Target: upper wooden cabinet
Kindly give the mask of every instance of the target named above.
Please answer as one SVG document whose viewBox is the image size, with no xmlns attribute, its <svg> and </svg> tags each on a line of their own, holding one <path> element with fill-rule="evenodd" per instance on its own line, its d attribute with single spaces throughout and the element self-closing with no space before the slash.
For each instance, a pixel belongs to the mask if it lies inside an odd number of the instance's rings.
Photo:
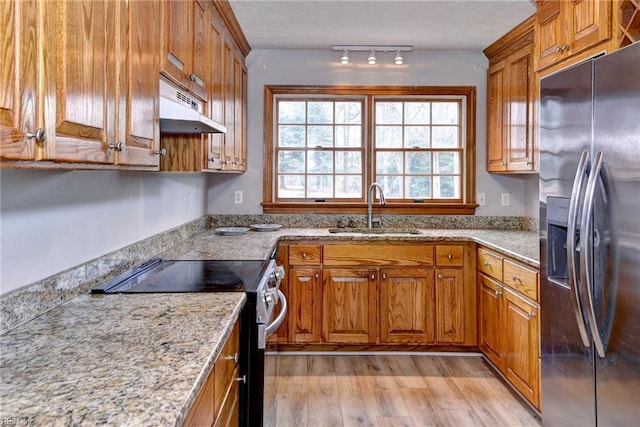
<svg viewBox="0 0 640 427">
<path fill-rule="evenodd" d="M 538 70 L 551 66 L 606 41 L 611 39 L 612 15 L 612 0 L 538 0 L 535 24 L 537 38 L 535 56 Z"/>
<path fill-rule="evenodd" d="M 490 61 L 487 77 L 487 172 L 512 173 L 535 172 L 538 168 L 535 160 L 534 111 L 536 81 L 533 72 L 533 53 L 534 45 L 533 16 L 515 28 L 483 51 Z"/>
<path fill-rule="evenodd" d="M 618 11 L 619 15 L 618 26 L 619 38 L 617 44 L 618 47 L 623 47 L 636 42 L 640 41 L 640 1 L 636 0 L 618 0 L 619 9 Z"/>
<path fill-rule="evenodd" d="M 158 141 L 157 104 L 157 61 L 148 51 L 157 51 L 158 29 L 138 25 L 141 21 L 159 18 L 159 8 L 154 2 L 62 1 L 32 2 L 18 0 L 2 2 L 2 18 L 12 25 L 0 34 L 0 45 L 7 47 L 9 60 L 2 65 L 0 105 L 0 155 L 3 167 L 142 168 L 158 168 L 157 145 Z M 39 162 L 20 162 L 20 160 L 35 160 Z"/>
</svg>

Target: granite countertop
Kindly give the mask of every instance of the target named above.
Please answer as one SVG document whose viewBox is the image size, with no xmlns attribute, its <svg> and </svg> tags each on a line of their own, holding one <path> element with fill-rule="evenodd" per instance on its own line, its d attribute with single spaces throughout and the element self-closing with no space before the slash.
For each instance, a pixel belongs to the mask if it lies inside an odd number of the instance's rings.
<svg viewBox="0 0 640 427">
<path fill-rule="evenodd" d="M 245 301 L 245 293 L 199 293 L 195 294 L 82 295 L 0 336 L 0 418 L 3 424 L 44 426 L 93 425 L 181 425 L 211 369 Z"/>
<path fill-rule="evenodd" d="M 262 260 L 267 258 L 280 240 L 365 241 L 397 240 L 404 241 L 469 241 L 476 242 L 533 267 L 539 268 L 539 236 L 537 232 L 512 230 L 470 229 L 419 229 L 420 234 L 367 234 L 347 232 L 343 233 L 331 233 L 325 228 L 288 228 L 270 232 L 249 231 L 241 235 L 233 236 L 222 236 L 212 230 L 201 233 L 194 239 L 174 247 L 162 253 L 160 257 L 167 259 L 227 259 L 234 260 L 249 259 Z"/>
</svg>

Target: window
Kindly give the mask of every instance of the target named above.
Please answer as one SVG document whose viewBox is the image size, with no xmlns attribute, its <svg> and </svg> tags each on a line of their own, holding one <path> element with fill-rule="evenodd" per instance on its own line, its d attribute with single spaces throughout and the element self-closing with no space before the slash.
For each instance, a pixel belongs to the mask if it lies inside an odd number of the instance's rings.
<svg viewBox="0 0 640 427">
<path fill-rule="evenodd" d="M 265 177 L 263 206 L 266 213 L 312 212 L 353 213 L 366 211 L 366 190 L 372 182 L 377 182 L 383 187 L 387 202 L 384 210 L 394 213 L 471 214 L 475 212 L 475 87 L 376 87 L 266 86 L 265 92 Z"/>
</svg>

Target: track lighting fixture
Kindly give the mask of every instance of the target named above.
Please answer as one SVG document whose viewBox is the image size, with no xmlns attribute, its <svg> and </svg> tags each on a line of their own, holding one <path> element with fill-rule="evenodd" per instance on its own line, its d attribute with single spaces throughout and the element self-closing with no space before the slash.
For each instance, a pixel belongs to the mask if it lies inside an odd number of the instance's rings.
<svg viewBox="0 0 640 427">
<path fill-rule="evenodd" d="M 403 63 L 403 57 L 400 51 L 397 51 L 394 61 L 396 65 L 402 65 Z"/>
<path fill-rule="evenodd" d="M 369 52 L 367 59 L 368 64 L 373 65 L 377 63 L 377 53 L 395 53 L 394 62 L 397 65 L 402 65 L 404 62 L 403 52 L 408 52 L 412 51 L 413 47 L 408 45 L 399 46 L 383 45 L 335 45 L 331 48 L 335 51 L 341 51 L 341 55 L 340 60 L 341 64 L 349 64 L 350 61 L 349 52 Z"/>
<path fill-rule="evenodd" d="M 341 58 L 340 59 L 341 63 L 344 64 L 348 64 L 349 62 L 348 50 L 347 49 L 343 49 Z"/>
<path fill-rule="evenodd" d="M 375 51 L 372 49 L 369 54 L 368 59 L 368 63 L 369 65 L 373 65 L 376 64 L 376 60 Z"/>
</svg>

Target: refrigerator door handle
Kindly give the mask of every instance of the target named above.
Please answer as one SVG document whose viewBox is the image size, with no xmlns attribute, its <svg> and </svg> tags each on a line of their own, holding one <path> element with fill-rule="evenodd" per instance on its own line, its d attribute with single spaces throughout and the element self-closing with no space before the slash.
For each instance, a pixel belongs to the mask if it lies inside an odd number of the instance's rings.
<svg viewBox="0 0 640 427">
<path fill-rule="evenodd" d="M 615 246 L 615 225 L 612 220 L 610 234 L 614 243 L 611 247 L 611 256 L 614 261 L 612 279 L 608 285 L 609 298 L 606 307 L 602 333 L 598 324 L 595 311 L 595 290 L 593 281 L 594 239 L 594 216 L 595 194 L 601 181 L 605 194 L 604 196 L 609 198 L 614 197 L 603 152 L 599 149 L 594 158 L 594 165 L 586 189 L 585 198 L 581 222 L 580 254 L 582 282 L 587 290 L 589 308 L 588 312 L 590 328 L 597 354 L 600 358 L 604 358 L 606 354 L 606 345 L 611 332 L 615 307 L 617 280 L 617 258 Z M 610 207 L 613 202 L 610 198 L 606 204 Z"/>
<path fill-rule="evenodd" d="M 575 315 L 580 336 L 585 347 L 590 347 L 591 340 L 588 335 L 584 314 L 579 293 L 578 276 L 576 269 L 577 264 L 576 257 L 576 232 L 578 217 L 578 208 L 581 196 L 583 192 L 583 183 L 588 172 L 589 162 L 589 150 L 584 150 L 581 155 L 575 175 L 569 207 L 568 216 L 567 243 L 566 241 L 567 251 L 568 279 L 571 290 L 571 296 Z"/>
</svg>

